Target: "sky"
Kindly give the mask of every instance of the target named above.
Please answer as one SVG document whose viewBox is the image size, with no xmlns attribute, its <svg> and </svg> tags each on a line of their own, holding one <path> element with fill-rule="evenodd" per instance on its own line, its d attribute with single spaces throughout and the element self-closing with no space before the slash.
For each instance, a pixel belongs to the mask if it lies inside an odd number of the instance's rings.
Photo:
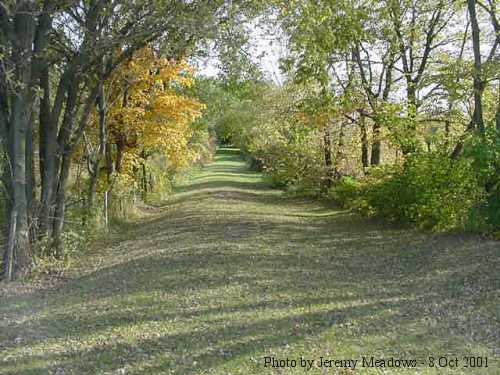
<svg viewBox="0 0 500 375">
<path fill-rule="evenodd" d="M 265 27 L 257 21 L 250 26 L 251 31 L 250 36 L 250 47 L 246 50 L 252 58 L 252 60 L 260 66 L 266 78 L 277 84 L 282 84 L 284 81 L 284 76 L 280 70 L 279 65 L 279 60 L 286 55 L 286 49 L 280 35 L 279 30 L 269 30 L 269 26 Z M 217 76 L 218 72 L 217 63 L 217 58 L 212 56 L 195 62 L 198 67 L 198 74 L 211 77 Z"/>
</svg>

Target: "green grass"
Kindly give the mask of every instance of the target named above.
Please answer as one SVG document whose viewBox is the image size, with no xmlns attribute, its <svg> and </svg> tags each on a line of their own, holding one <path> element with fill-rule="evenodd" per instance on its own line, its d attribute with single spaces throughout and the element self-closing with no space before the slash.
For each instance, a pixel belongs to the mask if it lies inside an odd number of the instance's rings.
<svg viewBox="0 0 500 375">
<path fill-rule="evenodd" d="M 318 359 L 322 356 L 337 359 L 358 359 L 362 356 L 389 357 L 424 360 L 429 356 L 488 356 L 489 368 L 483 370 L 430 368 L 420 365 L 417 370 L 356 368 L 354 372 L 313 368 L 308 374 L 360 373 L 364 374 L 411 373 L 498 374 L 500 350 L 500 243 L 469 236 L 428 234 L 366 220 L 316 201 L 288 197 L 279 190 L 269 188 L 258 173 L 248 171 L 235 149 L 219 150 L 215 162 L 178 186 L 176 195 L 166 204 L 139 222 L 128 224 L 123 233 L 97 246 L 73 269 L 69 280 L 41 291 L 24 284 L 0 285 L 0 374 L 303 374 L 303 369 L 264 369 L 264 357 Z"/>
</svg>

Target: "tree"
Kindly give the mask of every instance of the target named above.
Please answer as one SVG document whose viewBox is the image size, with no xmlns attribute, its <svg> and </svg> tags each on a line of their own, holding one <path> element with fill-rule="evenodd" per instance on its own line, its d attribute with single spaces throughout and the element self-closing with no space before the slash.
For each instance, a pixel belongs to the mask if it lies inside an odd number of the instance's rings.
<svg viewBox="0 0 500 375">
<path fill-rule="evenodd" d="M 232 13 L 233 4 L 224 0 L 209 2 L 202 1 L 156 0 L 147 2 L 122 0 L 111 2 L 100 0 L 78 1 L 35 1 L 20 0 L 3 2 L 0 7 L 0 125 L 8 162 L 4 174 L 5 185 L 8 199 L 7 217 L 16 217 L 16 233 L 10 234 L 15 245 L 14 256 L 19 273 L 30 266 L 28 226 L 30 222 L 36 223 L 39 238 L 47 237 L 53 245 L 56 255 L 61 255 L 61 235 L 64 227 L 66 204 L 66 190 L 73 156 L 88 126 L 89 119 L 97 98 L 102 98 L 102 85 L 119 66 L 148 44 L 154 42 L 164 55 L 174 58 L 184 56 L 202 39 L 215 37 L 217 28 L 225 18 L 219 15 Z M 39 197 L 33 197 L 32 153 L 30 149 L 34 133 L 31 114 L 37 114 L 39 142 L 41 188 Z M 38 214 L 28 208 L 36 200 L 40 201 Z M 35 94 L 41 90 L 41 97 L 38 102 Z"/>
<path fill-rule="evenodd" d="M 115 172 L 130 181 L 134 181 L 136 168 L 140 165 L 145 171 L 145 161 L 155 154 L 162 154 L 170 164 L 171 169 L 181 168 L 189 164 L 193 157 L 188 144 L 194 132 L 190 126 L 202 113 L 204 107 L 202 103 L 184 94 L 184 90 L 193 84 L 192 69 L 184 62 L 178 62 L 157 56 L 152 48 L 146 47 L 138 52 L 134 57 L 114 73 L 109 83 L 110 101 L 108 120 L 108 136 L 106 148 L 109 152 L 112 164 L 107 164 L 105 168 L 109 183 L 109 176 Z M 142 179 L 146 178 L 145 172 Z"/>
<path fill-rule="evenodd" d="M 32 118 L 32 108 L 35 98 L 35 94 L 33 90 L 33 82 L 37 75 L 36 61 L 32 47 L 35 35 L 37 7 L 35 2 L 27 1 L 8 2 L 0 7 L 0 55 L 1 59 L 0 78 L 0 132 L 7 163 L 4 167 L 3 180 L 7 201 L 7 217 L 9 221 L 8 243 L 4 258 L 7 277 L 11 279 L 15 268 L 24 273 L 29 264 L 30 250 L 29 229 L 29 218 L 27 177 L 31 171 L 26 168 L 26 154 L 30 153 L 27 134 L 30 128 L 29 124 Z M 37 43 L 35 50 L 39 48 Z"/>
</svg>

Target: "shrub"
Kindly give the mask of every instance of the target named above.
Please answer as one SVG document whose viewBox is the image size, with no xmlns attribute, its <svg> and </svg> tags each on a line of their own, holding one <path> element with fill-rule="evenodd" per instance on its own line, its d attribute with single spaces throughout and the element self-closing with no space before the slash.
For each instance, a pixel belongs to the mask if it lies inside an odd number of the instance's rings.
<svg viewBox="0 0 500 375">
<path fill-rule="evenodd" d="M 351 176 L 345 176 L 338 180 L 334 185 L 328 192 L 328 197 L 341 206 L 347 208 L 355 209 L 359 208 L 363 206 L 362 201 L 361 194 L 362 185 L 360 181 L 355 178 Z"/>
<path fill-rule="evenodd" d="M 481 185 L 484 186 L 487 194 L 486 198 L 475 216 L 476 220 L 473 224 L 473 229 L 479 229 L 489 231 L 496 231 L 500 230 L 500 134 L 497 133 L 495 126 L 489 126 L 484 136 L 477 136 L 471 138 L 465 148 L 464 156 L 472 160 L 472 166 L 476 174 Z"/>
<path fill-rule="evenodd" d="M 408 158 L 403 166 L 394 168 L 392 172 L 375 173 L 367 179 L 362 194 L 372 212 L 391 220 L 416 224 L 420 227 L 434 229 L 439 231 L 464 228 L 469 224 L 474 210 L 478 208 L 485 198 L 485 192 L 476 175 L 469 159 L 451 160 L 449 156 L 435 153 L 414 154 Z"/>
</svg>

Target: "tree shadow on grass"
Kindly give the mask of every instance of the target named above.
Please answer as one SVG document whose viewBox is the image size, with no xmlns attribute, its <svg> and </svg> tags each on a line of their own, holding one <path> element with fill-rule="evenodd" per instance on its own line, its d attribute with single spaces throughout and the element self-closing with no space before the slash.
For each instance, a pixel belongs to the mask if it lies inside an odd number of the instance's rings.
<svg viewBox="0 0 500 375">
<path fill-rule="evenodd" d="M 259 181 L 255 182 L 239 182 L 220 180 L 215 180 L 213 181 L 196 183 L 189 185 L 176 188 L 176 193 L 181 194 L 196 192 L 211 191 L 225 191 L 235 189 L 243 191 L 248 190 L 267 190 L 270 188 Z"/>
<path fill-rule="evenodd" d="M 255 373 L 263 373 L 263 360 L 260 355 L 252 361 L 251 356 L 266 349 L 292 345 L 310 337 L 318 336 L 323 331 L 336 326 L 343 326 L 356 319 L 363 318 L 370 314 L 376 314 L 380 307 L 376 304 L 365 304 L 365 305 L 343 309 L 326 309 L 322 311 L 288 315 L 280 317 L 253 320 L 248 322 L 240 321 L 229 321 L 223 325 L 214 325 L 202 331 L 198 330 L 175 334 L 162 333 L 152 338 L 140 339 L 133 343 L 126 342 L 106 343 L 92 348 L 63 351 L 53 354 L 35 355 L 30 357 L 34 364 L 26 366 L 25 374 L 38 374 L 51 368 L 59 368 L 70 369 L 79 373 L 92 373 L 85 364 L 93 364 L 97 359 L 102 358 L 99 369 L 103 371 L 113 371 L 144 362 L 150 362 L 147 367 L 149 373 L 167 373 L 171 371 L 177 374 L 192 374 L 216 367 L 230 360 L 242 359 L 249 368 L 254 368 Z M 209 316 L 213 314 L 221 314 L 222 309 L 200 311 L 199 316 Z M 250 312 L 259 308 L 254 305 L 236 307 L 237 311 Z M 14 360 L 7 359 L 3 364 L 7 369 L 16 364 Z M 58 363 L 54 366 L 38 365 L 39 362 Z M 399 304 L 387 304 L 383 307 L 394 309 Z M 372 319 L 372 323 L 377 324 L 377 319 Z M 125 319 L 123 326 L 127 324 Z"/>
<path fill-rule="evenodd" d="M 496 244 L 470 237 L 431 235 L 381 225 L 306 199 L 280 198 L 268 190 L 256 191 L 254 183 L 225 181 L 218 177 L 210 181 L 195 184 L 171 201 L 164 214 L 128 227 L 127 237 L 101 252 L 106 259 L 100 267 L 42 295 L 37 293 L 4 298 L 0 302 L 0 374 L 44 374 L 63 369 L 68 373 L 88 374 L 111 373 L 125 369 L 126 373 L 153 373 L 198 374 L 213 371 L 228 373 L 237 367 L 244 373 L 264 373 L 262 356 L 272 353 L 283 356 L 333 353 L 344 348 L 351 358 L 361 350 L 368 354 L 398 354 L 423 355 L 429 351 L 470 353 L 471 346 L 498 351 L 500 325 L 498 314 L 500 255 Z M 228 159 L 240 158 L 234 151 L 227 152 Z"/>
<path fill-rule="evenodd" d="M 214 229 L 214 225 L 229 228 L 238 226 L 238 216 L 227 217 L 226 222 L 193 223 L 189 213 L 164 219 L 177 221 L 175 226 L 189 230 L 176 233 L 176 251 L 166 250 L 121 262 L 75 280 L 36 302 L 43 318 L 21 319 L 10 327 L 18 334 L 35 329 L 42 333 L 43 340 L 30 337 L 18 344 L 12 339 L 3 344 L 3 351 L 63 343 L 70 338 L 79 342 L 90 335 L 123 330 L 143 324 L 181 321 L 196 322 L 183 333 L 136 334 L 131 342 L 113 336 L 106 343 L 90 345 L 87 349 L 62 349 L 58 346 L 41 354 L 30 355 L 28 351 L 15 361 L 26 363 L 24 374 L 37 374 L 58 367 L 84 373 L 118 370 L 127 366 L 148 366 L 146 372 L 188 374 L 204 371 L 240 359 L 257 373 L 264 352 L 317 339 L 327 330 L 351 339 L 358 335 L 375 342 L 378 350 L 395 340 L 400 348 L 411 348 L 412 340 L 420 340 L 423 347 L 442 346 L 442 338 L 432 333 L 453 330 L 456 337 L 466 337 L 467 326 L 455 325 L 448 317 L 471 312 L 463 306 L 469 302 L 469 309 L 481 300 L 498 291 L 498 284 L 491 284 L 491 278 L 478 276 L 479 270 L 491 275 L 498 264 L 498 258 L 492 258 L 491 269 L 485 269 L 481 258 L 470 259 L 471 252 L 460 238 L 450 237 L 447 243 L 429 248 L 429 237 L 395 237 L 375 227 L 364 230 L 350 224 L 345 217 L 315 221 L 304 226 L 299 223 L 279 224 L 259 218 L 257 228 L 242 222 L 248 229 L 238 234 L 238 243 L 227 241 L 227 233 Z M 181 300 L 187 295 L 199 295 L 199 306 L 171 304 L 168 299 Z M 225 287 L 240 287 L 244 296 L 226 302 Z M 205 245 L 192 246 L 191 235 L 203 233 Z M 206 308 L 203 302 L 208 294 L 218 301 L 219 307 Z M 136 227 L 134 235 L 153 236 L 146 227 Z M 474 294 L 463 288 L 465 279 L 475 283 Z M 16 362 L 8 359 L 2 363 L 5 369 L 14 368 Z M 450 251 L 454 248 L 454 263 L 446 264 Z M 492 320 L 484 323 L 484 328 L 499 326 Z M 171 228 L 165 227 L 164 232 L 156 235 L 169 237 Z M 98 311 L 86 310 L 88 301 Z M 493 256 L 494 252 L 485 248 L 483 254 Z M 477 336 L 481 343 L 489 342 L 483 336 Z M 421 322 L 428 318 L 436 320 L 428 324 Z M 142 238 L 135 245 L 142 249 Z M 401 241 L 407 244 L 402 254 Z M 283 242 L 289 238 L 292 248 Z M 87 363 L 96 364 L 89 371 Z M 302 251 L 307 243 L 310 251 Z"/>
</svg>

